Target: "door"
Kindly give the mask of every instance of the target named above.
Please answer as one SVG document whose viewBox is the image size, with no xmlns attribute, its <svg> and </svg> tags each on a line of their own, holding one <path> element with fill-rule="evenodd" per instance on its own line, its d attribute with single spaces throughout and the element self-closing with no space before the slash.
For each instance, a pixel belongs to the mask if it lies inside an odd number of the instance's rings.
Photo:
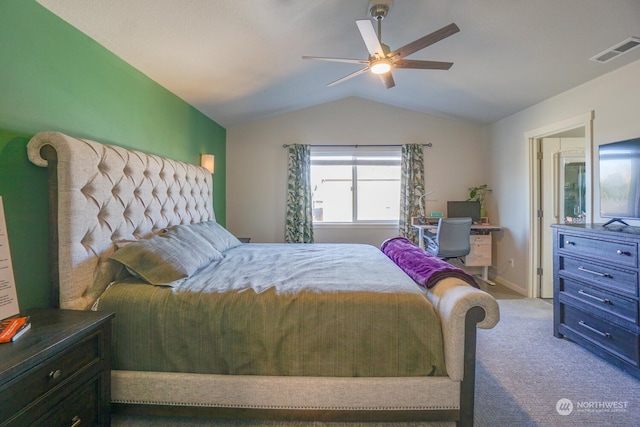
<svg viewBox="0 0 640 427">
<path fill-rule="evenodd" d="M 541 268 L 539 297 L 544 298 L 553 298 L 553 244 L 551 224 L 584 222 L 586 215 L 585 195 L 586 197 L 586 173 L 583 137 L 562 137 L 552 136 L 540 139 L 540 149 L 542 153 L 540 179 L 541 198 L 540 203 L 542 214 L 540 228 L 540 253 Z"/>
</svg>

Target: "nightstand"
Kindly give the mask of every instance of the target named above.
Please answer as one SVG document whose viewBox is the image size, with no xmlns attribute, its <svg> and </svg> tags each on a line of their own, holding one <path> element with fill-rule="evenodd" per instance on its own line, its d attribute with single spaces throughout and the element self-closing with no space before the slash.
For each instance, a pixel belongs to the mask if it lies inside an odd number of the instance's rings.
<svg viewBox="0 0 640 427">
<path fill-rule="evenodd" d="M 0 426 L 23 426 L 27 425 L 110 426 L 111 320 L 114 314 L 101 312 L 47 309 L 36 309 L 22 314 L 31 316 L 31 329 L 15 342 L 0 344 Z"/>
</svg>

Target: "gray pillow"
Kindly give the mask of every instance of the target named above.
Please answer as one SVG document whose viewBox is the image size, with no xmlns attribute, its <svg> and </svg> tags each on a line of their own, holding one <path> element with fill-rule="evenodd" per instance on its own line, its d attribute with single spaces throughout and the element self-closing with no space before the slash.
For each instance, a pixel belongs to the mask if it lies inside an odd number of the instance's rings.
<svg viewBox="0 0 640 427">
<path fill-rule="evenodd" d="M 215 221 L 208 221 L 206 222 L 196 223 L 188 226 L 205 239 L 216 249 L 220 252 L 242 245 L 242 243 L 231 233 Z"/>
<path fill-rule="evenodd" d="M 116 251 L 110 258 L 120 262 L 142 279 L 154 285 L 176 285 L 180 279 L 185 279 L 211 262 L 222 258 L 221 253 L 217 250 L 205 239 L 187 225 L 179 225 L 169 229 L 164 233 L 155 235 L 151 238 L 132 242 Z"/>
</svg>

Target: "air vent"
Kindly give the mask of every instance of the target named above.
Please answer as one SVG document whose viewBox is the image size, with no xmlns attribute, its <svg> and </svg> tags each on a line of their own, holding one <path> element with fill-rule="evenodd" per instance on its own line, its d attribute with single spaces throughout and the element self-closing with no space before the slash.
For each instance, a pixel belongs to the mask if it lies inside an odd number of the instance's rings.
<svg viewBox="0 0 640 427">
<path fill-rule="evenodd" d="M 639 46 L 640 46 L 640 38 L 636 37 L 630 37 L 601 53 L 589 59 L 590 60 L 601 63 L 607 62 Z"/>
</svg>

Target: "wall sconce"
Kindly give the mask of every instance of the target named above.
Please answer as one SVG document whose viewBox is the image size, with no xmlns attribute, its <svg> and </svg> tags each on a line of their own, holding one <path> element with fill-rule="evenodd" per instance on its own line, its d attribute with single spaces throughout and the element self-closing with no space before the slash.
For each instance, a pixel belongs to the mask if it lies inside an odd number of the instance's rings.
<svg viewBox="0 0 640 427">
<path fill-rule="evenodd" d="M 214 172 L 215 160 L 215 156 L 211 154 L 201 154 L 200 161 L 200 166 L 206 168 L 212 175 Z"/>
</svg>

